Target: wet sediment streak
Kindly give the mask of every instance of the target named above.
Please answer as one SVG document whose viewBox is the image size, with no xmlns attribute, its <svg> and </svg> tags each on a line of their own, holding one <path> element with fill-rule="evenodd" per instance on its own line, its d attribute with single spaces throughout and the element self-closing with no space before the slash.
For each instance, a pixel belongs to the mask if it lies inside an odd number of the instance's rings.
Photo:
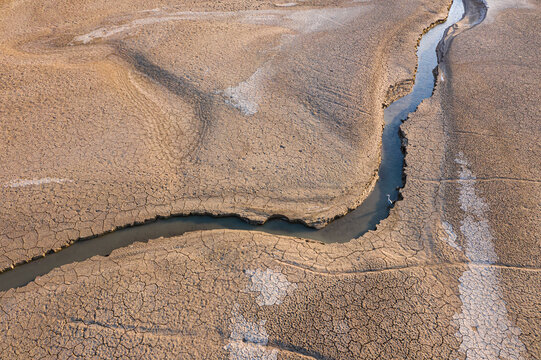
<svg viewBox="0 0 541 360">
<path fill-rule="evenodd" d="M 233 216 L 219 218 L 203 215 L 182 216 L 159 220 L 118 229 L 108 234 L 78 240 L 57 252 L 52 252 L 0 274 L 0 291 L 22 286 L 57 267 L 70 263 L 84 260 L 97 255 L 106 256 L 116 249 L 138 242 L 160 237 L 170 237 L 197 230 L 224 229 L 249 230 L 261 231 L 273 234 L 298 237 L 326 242 L 345 242 L 375 228 L 378 223 L 387 217 L 394 203 L 400 199 L 399 188 L 404 187 L 404 157 L 402 140 L 399 133 L 400 126 L 410 113 L 415 111 L 418 105 L 432 94 L 435 82 L 433 70 L 437 67 L 438 59 L 436 49 L 448 28 L 461 19 L 464 13 L 463 1 L 453 1 L 447 21 L 434 27 L 422 36 L 418 49 L 418 64 L 414 87 L 410 94 L 392 103 L 385 111 L 385 127 L 382 137 L 382 160 L 379 170 L 379 179 L 374 189 L 367 199 L 356 209 L 345 216 L 337 219 L 321 230 L 312 229 L 303 224 L 291 222 L 278 218 L 269 220 L 263 225 L 250 224 L 243 219 Z M 179 91 L 190 97 L 190 87 L 179 83 Z M 133 56 L 139 66 L 143 66 L 148 71 L 152 70 L 139 59 Z M 151 72 L 158 77 L 162 75 L 157 72 Z"/>
</svg>

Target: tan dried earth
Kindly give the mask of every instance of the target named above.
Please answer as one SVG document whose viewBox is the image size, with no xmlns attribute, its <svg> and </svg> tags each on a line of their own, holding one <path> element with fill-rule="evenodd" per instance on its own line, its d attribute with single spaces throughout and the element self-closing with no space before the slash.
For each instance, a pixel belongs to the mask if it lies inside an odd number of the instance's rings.
<svg viewBox="0 0 541 360">
<path fill-rule="evenodd" d="M 0 293 L 0 359 L 79 358 L 313 359 L 541 359 L 541 228 L 541 173 L 539 60 L 541 11 L 539 1 L 489 1 L 487 19 L 469 30 L 467 18 L 458 27 L 441 65 L 436 91 L 402 127 L 407 140 L 404 197 L 377 229 L 345 244 L 325 244 L 255 232 L 224 230 L 193 232 L 180 237 L 157 239 L 116 250 L 111 255 L 62 266 L 23 287 Z M 0 265 L 2 269 L 78 239 L 161 215 L 197 213 L 237 214 L 259 222 L 276 213 L 320 226 L 362 201 L 373 184 L 378 163 L 384 103 L 405 89 L 387 92 L 393 84 L 407 84 L 416 69 L 415 44 L 425 28 L 446 15 L 449 1 L 300 1 L 294 6 L 279 6 L 267 1 L 135 1 L 115 2 L 57 1 L 0 1 L 1 31 L 0 42 L 0 174 L 2 205 L 0 212 Z"/>
<path fill-rule="evenodd" d="M 294 7 L 278 7 L 267 1 L 128 1 L 112 3 L 94 0 L 41 2 L 9 1 L 2 6 L 0 103 L 2 116 L 0 178 L 3 206 L 0 215 L 0 269 L 61 247 L 75 240 L 160 216 L 197 213 L 238 214 L 257 222 L 277 214 L 319 226 L 359 204 L 374 185 L 379 162 L 384 103 L 388 86 L 413 77 L 416 62 L 415 45 L 424 28 L 445 16 L 449 0 L 396 2 L 305 1 Z"/>
</svg>

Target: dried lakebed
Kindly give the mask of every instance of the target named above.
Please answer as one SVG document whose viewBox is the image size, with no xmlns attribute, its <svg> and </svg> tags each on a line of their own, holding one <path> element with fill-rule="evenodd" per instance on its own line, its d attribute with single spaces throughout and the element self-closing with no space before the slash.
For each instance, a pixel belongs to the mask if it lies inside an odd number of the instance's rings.
<svg viewBox="0 0 541 360">
<path fill-rule="evenodd" d="M 0 274 L 0 291 L 22 286 L 57 267 L 70 263 L 84 260 L 97 255 L 106 256 L 116 249 L 130 244 L 160 237 L 170 237 L 180 235 L 189 231 L 219 229 L 254 230 L 279 235 L 285 235 L 326 242 L 344 242 L 362 235 L 368 231 L 374 229 L 379 222 L 387 217 L 393 204 L 400 196 L 398 189 L 404 186 L 404 156 L 400 134 L 400 126 L 423 100 L 431 96 L 434 88 L 434 69 L 438 66 L 437 48 L 445 34 L 446 30 L 462 18 L 465 12 L 463 0 L 453 1 L 446 22 L 434 27 L 422 36 L 418 49 L 418 67 L 412 92 L 394 102 L 385 109 L 385 127 L 382 137 L 382 160 L 379 170 L 379 179 L 369 197 L 356 209 L 344 216 L 335 220 L 322 229 L 316 230 L 299 223 L 295 223 L 279 218 L 272 219 L 261 225 L 253 225 L 236 216 L 218 218 L 209 216 L 195 215 L 169 218 L 120 229 L 110 233 L 96 237 L 78 240 L 71 245 L 57 252 L 51 252 L 45 256 L 17 266 L 13 269 Z M 467 12 L 476 10 L 466 6 Z"/>
</svg>

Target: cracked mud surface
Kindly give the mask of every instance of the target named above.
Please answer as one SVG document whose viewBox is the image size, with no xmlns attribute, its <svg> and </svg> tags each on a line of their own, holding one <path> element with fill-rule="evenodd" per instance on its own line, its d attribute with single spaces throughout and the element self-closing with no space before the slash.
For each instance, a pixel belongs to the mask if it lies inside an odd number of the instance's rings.
<svg viewBox="0 0 541 360">
<path fill-rule="evenodd" d="M 167 354 L 179 354 L 186 358 L 272 358 L 272 353 L 282 358 L 355 358 L 391 354 L 414 357 L 418 354 L 432 354 L 447 358 L 460 343 L 453 335 L 455 330 L 441 313 L 453 316 L 453 311 L 460 303 L 453 291 L 442 284 L 440 278 L 452 276 L 438 269 L 425 269 L 413 266 L 395 270 L 344 273 L 331 261 L 318 261 L 324 268 L 315 268 L 297 264 L 293 249 L 298 248 L 306 259 L 316 261 L 318 247 L 299 240 L 256 233 L 225 231 L 206 231 L 177 238 L 156 240 L 146 245 L 136 245 L 116 252 L 108 258 L 97 258 L 53 271 L 42 284 L 41 279 L 14 293 L 9 292 L 3 295 L 1 309 L 6 320 L 20 318 L 24 308 L 32 308 L 36 328 L 30 329 L 2 323 L 3 344 L 11 344 L 24 333 L 30 331 L 37 335 L 21 340 L 18 350 L 28 348 L 30 357 L 93 354 L 99 357 L 127 355 L 134 358 L 151 355 L 161 357 Z M 462 265 L 449 268 L 456 278 L 461 272 Z"/>
<path fill-rule="evenodd" d="M 463 341 L 460 349 L 472 358 L 541 358 L 541 290 L 538 270 L 541 263 L 541 245 L 539 241 L 541 218 L 541 204 L 537 199 L 541 194 L 541 165 L 537 159 L 541 156 L 541 147 L 538 139 L 541 132 L 539 102 L 541 93 L 538 81 L 541 71 L 536 49 L 541 45 L 535 24 L 541 21 L 540 2 L 520 2 L 488 1 L 487 22 L 455 38 L 446 65 L 452 79 L 441 86 L 449 101 L 443 103 L 447 127 L 446 165 L 443 170 L 445 178 L 454 178 L 458 170 L 459 181 L 446 183 L 444 190 L 445 203 L 443 210 L 449 222 L 463 237 L 457 242 L 465 248 L 465 253 L 470 261 L 506 265 L 500 268 L 471 268 L 460 277 L 459 291 L 462 302 L 462 312 L 455 317 Z M 510 268 L 524 271 L 509 271 Z"/>
<path fill-rule="evenodd" d="M 324 1 L 305 1 L 287 9 L 268 2 L 230 2 L 122 2 L 112 7 L 97 1 L 56 1 L 54 7 L 19 1 L 4 2 L 0 9 L 2 19 L 0 91 L 1 133 L 0 190 L 3 201 L 0 218 L 1 269 L 61 247 L 73 241 L 160 216 L 195 213 L 236 214 L 261 222 L 274 213 L 319 226 L 359 204 L 373 185 L 379 163 L 384 98 L 389 85 L 413 77 L 415 66 L 415 43 L 427 25 L 445 16 L 449 1 L 370 2 Z"/>
<path fill-rule="evenodd" d="M 430 359 L 541 359 L 541 268 L 539 239 L 540 189 L 538 100 L 538 38 L 534 26 L 540 22 L 539 4 L 534 8 L 501 8 L 491 14 L 489 1 L 489 21 L 456 36 L 443 64 L 435 94 L 402 126 L 407 140 L 407 183 L 402 192 L 404 197 L 377 230 L 345 244 L 323 244 L 259 233 L 225 230 L 190 233 L 176 238 L 158 239 L 114 251 L 111 255 L 63 266 L 27 285 L 0 294 L 0 353 L 8 358 L 163 358 L 167 357 L 233 359 L 364 359 L 393 358 Z M 66 176 L 48 176 L 54 187 L 72 184 L 53 182 Z"/>
</svg>

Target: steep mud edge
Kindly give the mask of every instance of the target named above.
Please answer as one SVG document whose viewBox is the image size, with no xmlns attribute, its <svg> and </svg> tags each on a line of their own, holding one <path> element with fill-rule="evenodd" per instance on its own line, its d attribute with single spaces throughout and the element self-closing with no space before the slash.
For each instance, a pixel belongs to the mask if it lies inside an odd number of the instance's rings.
<svg viewBox="0 0 541 360">
<path fill-rule="evenodd" d="M 274 213 L 309 224 L 322 226 L 326 222 L 356 206 L 366 194 L 375 180 L 374 168 L 365 169 L 357 163 L 355 171 L 372 180 L 353 188 L 357 195 L 340 195 L 328 202 L 328 189 L 337 190 L 332 181 L 341 181 L 339 172 L 331 174 L 332 180 L 327 189 L 302 188 L 297 195 L 286 194 L 290 189 L 284 184 L 282 197 L 268 197 L 264 188 L 254 188 L 251 193 L 235 192 L 216 197 L 208 195 L 214 191 L 205 182 L 214 169 L 210 168 L 198 174 L 188 171 L 182 181 L 194 181 L 194 194 L 185 194 L 178 190 L 178 178 L 174 177 L 177 163 L 160 159 L 182 159 L 183 153 L 160 151 L 162 144 L 180 143 L 187 149 L 200 146 L 189 143 L 171 118 L 176 112 L 190 112 L 193 105 L 188 100 L 177 102 L 170 112 L 160 113 L 160 106 L 141 98 L 137 86 L 150 95 L 157 93 L 172 104 L 171 96 L 144 78 L 124 71 L 125 63 L 114 56 L 103 62 L 96 60 L 86 72 L 80 73 L 82 57 L 75 48 L 56 49 L 42 40 L 54 38 L 58 45 L 69 41 L 71 37 L 40 29 L 40 37 L 26 33 L 17 45 L 4 43 L 6 66 L 24 66 L 30 69 L 22 75 L 21 88 L 33 82 L 23 81 L 25 76 L 34 76 L 36 84 L 66 83 L 66 79 L 51 81 L 47 76 L 49 71 L 71 77 L 70 86 L 86 83 L 85 90 L 96 104 L 116 101 L 107 90 L 126 89 L 119 96 L 139 105 L 135 114 L 115 110 L 105 114 L 98 130 L 87 126 L 86 113 L 81 114 L 82 131 L 68 124 L 53 122 L 41 133 L 58 132 L 47 158 L 53 167 L 63 166 L 58 159 L 66 158 L 64 143 L 76 148 L 68 153 L 68 165 L 74 168 L 67 174 L 52 174 L 47 171 L 48 166 L 40 163 L 43 149 L 33 150 L 37 140 L 25 147 L 35 163 L 27 175 L 7 175 L 9 171 L 2 172 L 6 178 L 2 190 L 7 203 L 2 209 L 1 240 L 4 251 L 0 256 L 2 269 L 62 247 L 78 239 L 88 238 L 124 226 L 173 215 L 204 214 L 220 215 L 235 214 L 253 221 L 262 222 Z M 373 28 L 387 39 L 377 43 L 377 56 L 371 72 L 361 73 L 375 90 L 370 101 L 373 112 L 369 118 L 363 118 L 369 129 L 370 138 L 363 146 L 372 149 L 370 153 L 360 152 L 361 156 L 370 156 L 370 163 L 377 164 L 380 141 L 382 102 L 388 86 L 400 79 L 411 77 L 415 62 L 414 44 L 417 37 L 427 23 L 441 18 L 448 3 L 442 1 L 440 11 L 433 10 L 439 6 L 431 3 L 428 19 L 424 8 L 409 9 L 410 18 L 398 22 L 386 20 L 393 23 L 392 30 Z M 346 141 L 340 150 L 349 157 L 356 155 L 346 144 L 350 141 L 359 142 L 357 125 L 352 123 L 354 130 L 339 135 L 332 129 L 325 129 L 326 136 L 343 136 Z M 146 141 L 120 160 L 108 156 L 125 153 L 125 144 L 141 142 L 141 138 Z M 98 44 L 89 55 L 98 59 L 110 50 Z M 313 98 L 333 102 L 336 94 L 322 87 L 324 94 Z M 74 96 L 66 111 L 77 111 L 82 98 Z M 61 53 L 70 59 L 70 66 L 60 66 L 54 62 Z M 83 133 L 82 143 L 74 145 L 69 135 L 74 131 Z M 3 164 L 6 170 L 15 168 L 16 151 L 10 151 L 11 161 Z M 325 160 L 350 172 L 349 166 L 325 155 Z M 94 78 L 95 73 L 104 74 L 113 81 L 104 84 Z M 193 126 L 195 134 L 203 135 L 213 128 Z M 11 137 L 20 139 L 24 132 L 24 128 L 8 133 Z M 148 125 L 140 121 L 138 117 L 155 114 L 160 116 L 146 116 L 153 121 Z M 205 163 L 204 159 L 192 158 L 194 169 Z M 194 112 L 204 117 L 208 112 L 204 106 Z M 278 151 L 298 151 L 284 144 L 284 150 L 276 143 Z M 170 88 L 182 94 L 186 88 L 177 87 L 174 82 Z M 327 147 L 335 147 L 336 142 L 324 140 Z M 46 105 L 41 117 L 51 116 Z M 317 140 L 318 131 L 312 129 L 310 136 Z M 229 114 L 235 111 L 224 106 L 221 111 Z M 74 170 L 81 167 L 81 156 L 88 169 Z M 303 169 L 307 164 L 300 166 L 288 165 L 290 169 Z M 173 123 L 173 132 L 161 126 Z M 153 64 L 139 57 L 138 64 Z M 51 95 L 57 100 L 61 98 L 54 90 Z M 197 194 L 197 189 L 205 189 L 205 195 Z M 283 177 L 294 184 L 295 177 Z M 157 135 L 148 136 L 148 127 Z M 166 81 L 176 80 L 167 74 Z M 43 62 L 47 71 L 39 70 Z M 300 150 L 307 155 L 309 148 L 305 148 Z M 11 24 L 6 21 L 3 25 L 7 29 Z M 223 171 L 229 168 L 224 160 Z M 59 109 L 65 104 L 54 103 Z M 270 181 L 263 176 L 258 176 L 261 180 Z M 322 184 L 315 177 L 314 184 Z M 326 165 L 322 163 L 318 167 L 324 169 Z M 106 174 L 104 179 L 94 178 Z M 111 164 L 115 171 L 110 173 Z"/>
<path fill-rule="evenodd" d="M 387 90 L 384 102 L 383 103 L 383 107 L 388 107 L 392 103 L 397 100 L 405 96 L 411 92 L 415 83 L 415 75 L 417 71 L 418 64 L 417 63 L 414 72 L 413 71 L 414 76 L 413 78 L 403 79 L 390 86 Z M 418 48 L 423 35 L 429 31 L 436 26 L 444 23 L 447 18 L 443 18 L 445 19 L 440 19 L 434 22 L 428 27 L 424 29 L 422 34 L 418 37 L 416 48 Z M 450 3 L 449 6 L 448 11 L 451 9 L 452 3 Z"/>
</svg>

